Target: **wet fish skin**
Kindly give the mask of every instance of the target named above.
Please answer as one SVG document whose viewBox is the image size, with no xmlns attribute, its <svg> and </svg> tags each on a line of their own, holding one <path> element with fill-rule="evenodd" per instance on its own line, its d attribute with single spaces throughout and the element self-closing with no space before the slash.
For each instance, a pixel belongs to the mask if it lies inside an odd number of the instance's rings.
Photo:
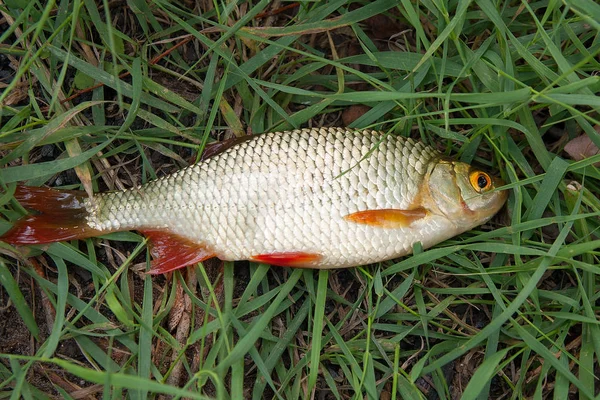
<svg viewBox="0 0 600 400">
<path fill-rule="evenodd" d="M 132 190 L 101 195 L 88 202 L 89 225 L 101 231 L 147 228 L 167 230 L 201 244 L 223 260 L 251 259 L 254 255 L 297 252 L 321 255 L 310 266 L 322 268 L 338 268 L 372 263 L 410 253 L 414 243 L 419 242 L 428 247 L 483 222 L 479 219 L 467 220 L 460 226 L 435 212 L 410 226 L 388 229 L 348 221 L 344 217 L 353 213 L 369 210 L 432 208 L 433 204 L 417 204 L 427 176 L 440 161 L 440 153 L 419 142 L 374 131 L 355 131 L 323 128 L 264 134 L 234 147 L 204 162 Z M 486 217 L 490 217 L 498 210 L 492 209 Z"/>
<path fill-rule="evenodd" d="M 338 128 L 316 128 L 258 135 L 204 161 L 168 176 L 129 190 L 100 194 L 80 200 L 89 236 L 123 230 L 139 230 L 148 235 L 157 250 L 153 272 L 160 273 L 211 256 L 227 260 L 247 259 L 297 267 L 338 268 L 368 264 L 410 254 L 415 243 L 419 242 L 428 247 L 484 223 L 496 213 L 506 200 L 506 191 L 493 190 L 503 182 L 465 164 L 445 159 L 436 151 L 420 142 L 375 131 L 360 131 Z M 188 249 L 185 257 L 178 257 L 177 246 Z"/>
</svg>

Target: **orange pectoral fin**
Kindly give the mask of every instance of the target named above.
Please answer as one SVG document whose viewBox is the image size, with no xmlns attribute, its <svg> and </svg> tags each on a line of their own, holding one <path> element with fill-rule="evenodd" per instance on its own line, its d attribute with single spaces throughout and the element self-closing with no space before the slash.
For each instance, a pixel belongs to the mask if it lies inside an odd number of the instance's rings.
<svg viewBox="0 0 600 400">
<path fill-rule="evenodd" d="M 205 246 L 194 242 L 186 238 L 166 231 L 152 230 L 144 230 L 140 232 L 149 238 L 151 253 L 153 259 L 149 273 L 154 275 L 167 273 L 186 266 L 194 264 L 215 256 L 215 254 Z"/>
<path fill-rule="evenodd" d="M 250 260 L 254 261 L 278 266 L 300 268 L 312 268 L 317 266 L 322 257 L 321 255 L 313 253 L 297 252 L 281 252 L 277 253 L 271 253 L 256 255 L 251 257 Z"/>
<path fill-rule="evenodd" d="M 427 215 L 427 211 L 421 208 L 410 210 L 390 209 L 368 210 L 356 212 L 345 216 L 344 219 L 351 222 L 378 227 L 391 229 L 396 228 L 408 227 L 414 222 L 425 217 Z"/>
</svg>

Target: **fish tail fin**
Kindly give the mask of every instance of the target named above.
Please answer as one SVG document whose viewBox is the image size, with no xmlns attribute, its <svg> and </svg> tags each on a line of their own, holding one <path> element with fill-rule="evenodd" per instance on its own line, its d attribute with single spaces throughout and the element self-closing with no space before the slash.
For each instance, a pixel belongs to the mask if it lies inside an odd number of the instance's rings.
<svg viewBox="0 0 600 400">
<path fill-rule="evenodd" d="M 99 235 L 104 233 L 89 226 L 87 222 L 88 212 L 84 204 L 85 192 L 52 189 L 43 187 L 33 187 L 18 185 L 14 197 L 25 208 L 35 210 L 36 214 L 25 216 L 18 220 L 10 230 L 0 237 L 0 240 L 13 244 L 38 244 L 85 238 Z"/>
</svg>

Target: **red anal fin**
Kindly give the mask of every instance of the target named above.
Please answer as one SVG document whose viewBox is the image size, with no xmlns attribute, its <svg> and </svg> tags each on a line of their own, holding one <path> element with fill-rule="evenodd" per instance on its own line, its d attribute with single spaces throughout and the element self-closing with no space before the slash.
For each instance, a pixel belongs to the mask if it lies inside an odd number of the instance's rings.
<svg viewBox="0 0 600 400">
<path fill-rule="evenodd" d="M 253 261 L 279 266 L 301 268 L 312 268 L 317 266 L 322 257 L 321 255 L 315 253 L 297 252 L 281 252 L 277 253 L 271 253 L 256 255 L 249 258 Z"/>
<path fill-rule="evenodd" d="M 345 216 L 345 219 L 351 222 L 389 229 L 396 228 L 408 227 L 414 222 L 425 217 L 427 215 L 427 211 L 421 208 L 410 210 L 390 209 L 368 210 L 356 212 Z"/>
<path fill-rule="evenodd" d="M 87 212 L 83 203 L 84 193 L 75 191 L 63 191 L 42 187 L 17 186 L 14 197 L 26 208 L 36 210 L 39 214 L 26 216 L 18 220 L 12 228 L 0 238 L 0 240 L 13 244 L 39 244 L 97 236 L 108 232 L 101 232 L 90 227 L 87 223 Z"/>
<path fill-rule="evenodd" d="M 151 266 L 150 274 L 162 274 L 197 263 L 215 256 L 215 254 L 204 245 L 170 232 L 157 230 L 144 230 L 140 232 L 149 238 L 150 244 L 150 248 L 153 259 Z"/>
</svg>

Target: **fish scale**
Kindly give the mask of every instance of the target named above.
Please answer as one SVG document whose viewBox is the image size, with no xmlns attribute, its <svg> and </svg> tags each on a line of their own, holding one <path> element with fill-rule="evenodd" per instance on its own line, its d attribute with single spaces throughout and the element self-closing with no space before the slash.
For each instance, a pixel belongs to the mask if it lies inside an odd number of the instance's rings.
<svg viewBox="0 0 600 400">
<path fill-rule="evenodd" d="M 353 131 L 331 128 L 322 128 L 264 134 L 226 151 L 201 164 L 189 167 L 174 174 L 127 191 L 101 194 L 87 201 L 88 221 L 93 228 L 104 231 L 130 229 L 165 229 L 213 249 L 218 257 L 226 260 L 247 259 L 253 255 L 274 252 L 300 252 L 325 254 L 319 265 L 335 267 L 364 264 L 410 250 L 418 238 L 402 229 L 390 231 L 352 223 L 342 219 L 346 215 L 366 209 L 407 208 L 419 189 L 412 182 L 421 181 L 429 161 L 440 156 L 437 152 L 419 142 L 374 131 Z M 439 222 L 434 221 L 422 231 L 427 233 L 440 227 Z"/>
<path fill-rule="evenodd" d="M 153 249 L 152 273 L 162 273 L 215 256 L 225 260 L 246 259 L 293 267 L 337 268 L 368 264 L 409 254 L 417 241 L 426 248 L 481 224 L 491 218 L 506 201 L 506 192 L 493 190 L 503 182 L 465 164 L 449 160 L 430 147 L 410 139 L 370 130 L 361 131 L 339 128 L 314 128 L 258 135 L 238 143 L 206 160 L 165 177 L 128 190 L 98 194 L 84 199 L 80 193 L 42 188 L 18 187 L 14 197 L 26 207 L 38 210 L 38 214 L 20 219 L 11 230 L 0 238 L 11 243 L 22 244 L 40 243 L 95 236 L 114 231 L 138 230 L 147 235 Z"/>
</svg>

